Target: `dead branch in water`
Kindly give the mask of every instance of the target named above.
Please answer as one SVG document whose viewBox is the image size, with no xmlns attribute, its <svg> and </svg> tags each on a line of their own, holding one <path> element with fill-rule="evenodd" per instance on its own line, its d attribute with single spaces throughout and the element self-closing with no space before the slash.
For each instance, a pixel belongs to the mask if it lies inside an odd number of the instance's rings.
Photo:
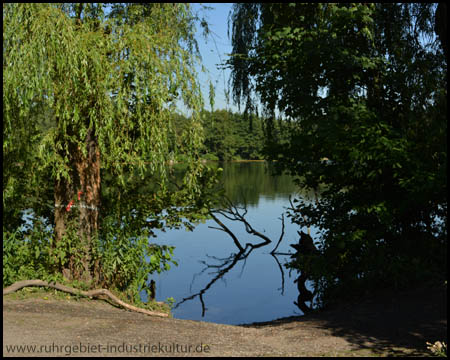
<svg viewBox="0 0 450 360">
<path fill-rule="evenodd" d="M 239 251 L 243 252 L 244 250 L 239 241 L 232 231 L 225 225 L 215 216 L 214 215 L 212 211 L 209 212 L 209 213 L 213 219 L 221 228 L 214 227 L 210 226 L 208 227 L 210 228 L 223 231 L 229 234 L 232 238 L 236 246 L 238 247 Z"/>
<path fill-rule="evenodd" d="M 274 255 L 284 236 L 284 231 L 285 227 L 284 220 L 284 215 L 283 213 L 281 219 L 282 225 L 282 230 L 278 242 L 275 247 L 270 253 L 272 255 Z"/>
<path fill-rule="evenodd" d="M 226 207 L 222 209 L 214 209 L 209 212 L 213 219 L 221 228 L 213 227 L 209 226 L 209 228 L 220 230 L 225 232 L 229 234 L 232 238 L 239 251 L 243 251 L 250 246 L 251 248 L 263 246 L 268 244 L 272 242 L 270 238 L 263 234 L 253 228 L 249 222 L 245 218 L 246 213 L 247 215 L 247 210 L 246 206 L 242 207 L 239 207 L 232 202 L 229 198 L 225 197 Z M 264 242 L 255 245 L 248 243 L 243 247 L 237 238 L 228 227 L 225 226 L 213 213 L 219 214 L 228 219 L 232 221 L 239 221 L 243 223 L 245 227 L 246 232 L 250 234 L 258 237 L 264 240 Z M 281 240 L 284 235 L 284 216 L 282 219 L 282 234 L 278 243 L 277 248 Z"/>
<path fill-rule="evenodd" d="M 107 289 L 96 289 L 88 291 L 85 291 L 69 287 L 56 282 L 50 282 L 34 279 L 36 280 L 29 280 L 19 281 L 3 289 L 3 295 L 8 295 L 6 294 L 12 293 L 22 288 L 32 286 L 47 287 L 52 288 L 68 293 L 75 295 L 80 295 L 91 298 L 94 297 L 106 296 L 119 305 L 128 310 L 142 313 L 147 315 L 154 316 L 168 317 L 167 313 L 152 311 L 136 307 L 132 305 L 126 303 L 121 300 L 113 294 Z"/>
<path fill-rule="evenodd" d="M 240 207 L 234 204 L 226 195 L 224 198 L 226 207 L 221 209 L 211 209 L 209 212 L 214 221 L 220 226 L 220 228 L 211 226 L 208 227 L 210 228 L 223 231 L 230 235 L 239 250 L 238 254 L 232 254 L 229 258 L 223 259 L 216 259 L 224 261 L 224 263 L 220 265 L 210 265 L 203 262 L 207 267 L 202 272 L 208 268 L 216 268 L 220 269 L 217 273 L 218 276 L 214 278 L 212 282 L 204 289 L 198 293 L 188 298 L 184 299 L 177 306 L 186 300 L 190 300 L 196 296 L 199 296 L 203 306 L 202 317 L 204 314 L 205 309 L 202 299 L 203 294 L 217 279 L 221 277 L 240 260 L 245 260 L 250 253 L 255 249 L 269 244 L 273 241 L 270 238 L 256 230 L 252 226 L 245 218 L 247 211 L 246 205 Z M 214 213 L 222 215 L 225 218 L 232 221 L 239 221 L 243 223 L 247 233 L 259 237 L 265 241 L 257 244 L 246 243 L 245 247 L 242 246 L 234 233 L 220 220 L 214 215 Z M 281 292 L 284 293 L 284 271 L 276 256 L 277 255 L 293 255 L 290 253 L 277 253 L 276 251 L 284 236 L 285 232 L 284 213 L 281 217 L 281 233 L 278 241 L 276 245 L 270 253 L 270 254 L 275 260 L 281 272 Z M 232 266 L 227 266 L 230 262 Z M 251 250 L 246 253 L 249 248 Z"/>
</svg>

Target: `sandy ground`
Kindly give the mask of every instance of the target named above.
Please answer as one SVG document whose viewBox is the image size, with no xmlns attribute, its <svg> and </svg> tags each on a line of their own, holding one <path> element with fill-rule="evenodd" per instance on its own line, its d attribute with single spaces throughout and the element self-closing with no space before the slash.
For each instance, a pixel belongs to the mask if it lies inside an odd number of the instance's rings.
<svg viewBox="0 0 450 360">
<path fill-rule="evenodd" d="M 7 295 L 3 299 L 3 356 L 208 356 L 399 356 L 432 355 L 426 348 L 426 342 L 447 341 L 447 316 L 446 287 L 442 287 L 391 294 L 381 294 L 375 298 L 355 304 L 347 304 L 334 309 L 301 317 L 286 318 L 265 323 L 235 326 L 169 318 L 152 317 L 119 309 L 103 301 L 77 300 L 61 300 L 37 298 L 20 300 Z"/>
</svg>

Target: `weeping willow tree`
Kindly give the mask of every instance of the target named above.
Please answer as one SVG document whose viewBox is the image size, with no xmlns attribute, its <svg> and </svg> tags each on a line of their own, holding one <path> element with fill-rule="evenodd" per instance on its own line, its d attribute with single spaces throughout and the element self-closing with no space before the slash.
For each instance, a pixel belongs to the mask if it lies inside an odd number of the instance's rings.
<svg viewBox="0 0 450 360">
<path fill-rule="evenodd" d="M 101 275 L 101 251 L 110 250 L 110 273 L 117 272 L 119 264 L 125 262 L 121 251 L 128 251 L 128 246 L 114 247 L 110 244 L 123 232 L 125 219 L 135 219 L 134 235 L 149 234 L 148 229 L 180 223 L 180 217 L 204 213 L 201 202 L 205 185 L 204 169 L 197 159 L 202 140 L 200 111 L 203 106 L 201 94 L 194 67 L 196 60 L 195 19 L 188 4 L 117 4 L 111 5 L 82 3 L 78 4 L 3 4 L 3 175 L 4 233 L 15 234 L 23 221 L 21 214 L 24 209 L 32 208 L 36 215 L 47 219 L 52 228 L 47 255 L 60 273 L 71 279 L 99 282 L 107 275 Z M 184 154 L 188 168 L 181 184 L 177 184 L 177 191 L 169 191 L 167 164 L 178 153 Z M 179 100 L 192 112 L 189 126 L 181 133 L 174 131 L 171 116 Z M 146 253 L 152 269 L 158 269 L 169 259 L 168 248 L 152 245 Z M 127 214 L 123 209 L 111 221 L 110 212 L 121 207 L 114 202 L 128 198 Z M 154 182 L 152 189 L 138 197 L 137 184 Z M 107 177 L 111 189 L 101 189 Z M 141 264 L 134 269 L 125 269 L 126 274 L 138 270 Z"/>
</svg>

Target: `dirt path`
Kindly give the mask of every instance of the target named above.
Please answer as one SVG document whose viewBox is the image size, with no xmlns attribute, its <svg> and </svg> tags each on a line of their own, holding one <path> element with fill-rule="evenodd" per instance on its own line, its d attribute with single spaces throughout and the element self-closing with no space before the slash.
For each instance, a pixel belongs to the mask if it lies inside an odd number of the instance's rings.
<svg viewBox="0 0 450 360">
<path fill-rule="evenodd" d="M 20 300 L 4 297 L 3 312 L 3 356 L 63 356 L 71 354 L 75 356 L 287 356 L 340 356 L 431 355 L 426 348 L 426 341 L 447 340 L 447 328 L 446 288 L 417 290 L 393 295 L 381 295 L 374 299 L 317 314 L 243 326 L 234 326 L 194 321 L 152 317 L 119 309 L 101 301 L 87 301 L 30 299 Z M 25 346 L 19 354 L 19 346 Z"/>
</svg>

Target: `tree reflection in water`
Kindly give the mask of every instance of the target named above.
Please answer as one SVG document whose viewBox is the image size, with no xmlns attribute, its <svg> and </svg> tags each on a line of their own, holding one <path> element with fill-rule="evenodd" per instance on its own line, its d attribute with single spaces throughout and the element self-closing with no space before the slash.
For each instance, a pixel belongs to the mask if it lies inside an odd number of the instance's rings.
<svg viewBox="0 0 450 360">
<path fill-rule="evenodd" d="M 212 286 L 218 279 L 223 279 L 225 275 L 239 263 L 243 261 L 242 272 L 246 264 L 246 260 L 255 249 L 267 246 L 272 243 L 272 240 L 252 227 L 245 218 L 247 211 L 246 206 L 240 207 L 236 206 L 227 197 L 225 200 L 226 205 L 225 208 L 211 210 L 210 214 L 219 227 L 209 227 L 214 229 L 226 232 L 232 239 L 239 251 L 231 254 L 227 257 L 221 258 L 214 256 L 207 256 L 216 263 L 210 263 L 206 261 L 200 261 L 205 267 L 198 273 L 194 275 L 191 284 L 191 289 L 196 278 L 208 271 L 212 278 L 201 290 L 188 297 L 184 298 L 174 306 L 174 310 L 182 304 L 197 297 L 199 298 L 202 308 L 202 317 L 204 317 L 207 309 L 203 296 Z M 295 259 L 299 254 L 299 250 L 304 250 L 305 246 L 311 250 L 309 242 L 312 240 L 308 234 L 300 233 L 300 237 L 299 244 L 290 245 L 297 251 L 294 253 L 285 253 L 277 252 L 277 249 L 283 239 L 285 227 L 284 220 L 284 215 L 280 217 L 281 223 L 281 233 L 278 241 L 276 245 L 270 253 L 274 260 L 277 264 L 281 275 L 281 287 L 278 289 L 283 296 L 285 287 L 285 277 L 284 270 L 277 256 L 281 255 L 283 256 L 288 255 Z M 258 244 L 247 243 L 243 246 L 233 232 L 219 219 L 218 214 L 224 218 L 233 221 L 238 221 L 244 224 L 247 233 L 251 234 L 264 240 Z M 311 312 L 311 307 L 307 306 L 305 302 L 312 301 L 314 294 L 306 288 L 307 275 L 303 273 L 295 281 L 300 294 L 294 304 L 304 313 Z"/>
</svg>

